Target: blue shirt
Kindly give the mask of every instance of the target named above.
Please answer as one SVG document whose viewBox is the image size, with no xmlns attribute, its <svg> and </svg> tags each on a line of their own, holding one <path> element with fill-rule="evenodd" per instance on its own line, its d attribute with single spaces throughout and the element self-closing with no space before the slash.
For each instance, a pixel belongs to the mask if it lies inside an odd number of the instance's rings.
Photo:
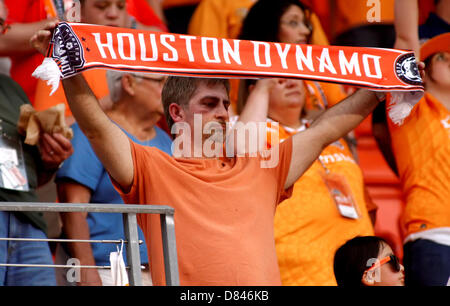
<svg viewBox="0 0 450 306">
<path fill-rule="evenodd" d="M 449 24 L 434 13 L 430 13 L 425 23 L 420 26 L 419 27 L 419 35 L 420 39 L 429 39 L 441 34 L 445 33 L 450 32 L 450 24 Z"/>
<path fill-rule="evenodd" d="M 90 203 L 105 203 L 124 204 L 123 200 L 113 186 L 109 176 L 105 169 L 93 150 L 87 138 L 82 132 L 76 122 L 72 127 L 74 134 L 72 141 L 74 152 L 63 164 L 56 174 L 56 180 L 66 179 L 70 179 L 89 188 L 92 192 Z M 122 214 L 114 213 L 88 213 L 87 220 L 90 231 L 90 239 L 101 240 L 110 240 L 125 239 L 123 225 L 123 219 Z M 171 155 L 171 146 L 172 142 L 170 138 L 162 129 L 155 127 L 156 131 L 156 135 L 152 140 L 143 142 L 122 129 L 130 139 L 139 144 L 155 147 Z M 116 251 L 116 244 L 110 243 L 91 243 L 93 254 L 97 265 L 110 265 L 109 257 L 110 253 Z M 147 248 L 141 228 L 138 228 L 139 239 L 144 241 L 140 246 L 141 263 L 148 263 Z M 124 259 L 126 264 L 126 248 L 124 248 Z"/>
</svg>

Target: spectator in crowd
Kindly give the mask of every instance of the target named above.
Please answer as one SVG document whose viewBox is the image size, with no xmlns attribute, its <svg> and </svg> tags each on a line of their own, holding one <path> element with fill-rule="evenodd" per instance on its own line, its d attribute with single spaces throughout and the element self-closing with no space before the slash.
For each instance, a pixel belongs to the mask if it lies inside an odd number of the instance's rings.
<svg viewBox="0 0 450 306">
<path fill-rule="evenodd" d="M 349 287 L 378 286 L 404 286 L 404 280 L 405 276 L 403 267 L 387 242 L 382 238 L 374 236 L 358 236 L 345 242 L 336 252 L 334 258 L 334 272 L 338 286 Z"/>
<path fill-rule="evenodd" d="M 4 35 L 0 36 L 0 55 L 10 57 L 11 61 L 11 68 L 10 72 L 11 78 L 17 82 L 25 92 L 30 102 L 34 107 L 35 91 L 37 83 L 37 79 L 33 78 L 31 75 L 35 68 L 41 64 L 44 58 L 41 54 L 37 53 L 29 44 L 30 37 L 38 30 L 43 28 L 45 24 L 52 20 L 56 20 L 56 16 L 52 16 L 47 10 L 43 0 L 4 0 L 8 14 L 6 21 L 10 28 Z"/>
<path fill-rule="evenodd" d="M 108 71 L 107 75 L 113 107 L 106 112 L 109 118 L 122 129 L 127 136 L 134 141 L 142 145 L 155 147 L 171 155 L 171 140 L 165 132 L 155 125 L 163 114 L 163 109 L 161 101 L 161 90 L 165 77 L 161 75 L 134 74 L 112 71 Z M 75 150 L 74 154 L 68 159 L 57 173 L 56 181 L 58 188 L 59 200 L 63 202 L 84 203 L 106 203 L 123 204 L 121 197 L 115 190 L 106 171 L 97 157 L 86 136 L 82 133 L 78 124 L 73 124 L 74 137 L 72 142 Z M 62 213 L 63 231 L 66 237 L 73 239 L 115 240 L 124 238 L 122 214 L 88 213 Z M 70 257 L 79 258 L 82 265 L 109 265 L 109 254 L 115 251 L 115 245 L 109 244 L 102 244 L 68 243 Z M 112 285 L 110 270 L 82 269 L 79 285 Z M 147 244 L 139 227 L 139 238 L 145 242 L 140 245 L 141 251 L 141 264 L 148 266 Z M 145 279 L 151 279 L 148 271 Z"/>
<path fill-rule="evenodd" d="M 10 16 L 7 20 L 12 26 L 4 36 L 0 36 L 0 52 L 11 57 L 12 61 L 11 75 L 24 89 L 32 104 L 37 111 L 42 111 L 61 103 L 65 103 L 65 97 L 61 89 L 49 97 L 50 89 L 46 83 L 31 76 L 36 67 L 42 63 L 44 57 L 35 50 L 31 48 L 29 42 L 32 35 L 46 23 L 53 20 L 58 20 L 55 10 L 48 6 L 54 1 L 34 0 L 21 0 L 17 1 L 5 0 Z M 71 17 L 80 17 L 83 22 L 129 27 L 131 21 L 126 12 L 125 0 L 108 0 L 104 1 L 90 0 L 82 0 L 76 8 L 80 9 L 80 14 Z M 110 103 L 106 81 L 106 70 L 98 69 L 84 73 L 98 98 L 103 102 L 104 107 L 108 107 Z M 59 214 L 46 213 L 45 217 L 49 219 L 49 233 L 57 232 L 53 235 L 59 235 L 60 231 Z M 51 181 L 43 187 L 48 193 L 53 195 L 51 201 L 56 198 L 56 186 Z M 74 120 L 66 103 L 66 122 L 70 126 Z M 57 222 L 52 222 L 52 215 Z M 38 196 L 43 195 L 38 191 Z"/>
<path fill-rule="evenodd" d="M 29 103 L 27 96 L 18 84 L 6 76 L 0 74 L 0 127 L 1 131 L 0 146 L 2 161 L 0 196 L 0 201 L 19 202 L 37 202 L 36 187 L 50 180 L 59 166 L 73 151 L 70 141 L 60 134 L 49 135 L 45 133 L 41 135 L 39 147 L 24 144 L 24 137 L 19 134 L 17 128 L 21 106 Z M 46 239 L 46 224 L 41 213 L 35 212 L 12 212 L 0 211 L 0 237 L 9 238 L 33 238 Z M 53 264 L 52 254 L 47 243 L 38 242 L 0 241 L 0 262 L 12 264 Z M 0 267 L 0 286 L 7 286 L 56 285 L 54 269 L 48 268 L 25 267 Z M 17 188 L 7 189 L 3 181 L 5 166 L 7 159 L 7 151 L 14 153 L 17 169 L 24 167 L 23 175 L 26 179 L 28 188 Z M 0 1 L 0 17 L 5 21 L 7 13 L 3 1 Z"/>
<path fill-rule="evenodd" d="M 449 23 L 450 19 L 450 1 L 433 0 L 434 12 L 429 13 L 426 22 L 419 26 L 418 21 L 421 14 L 419 10 L 424 1 L 420 0 L 415 1 L 403 0 L 395 0 L 395 30 L 396 36 L 394 48 L 402 49 L 413 50 L 417 59 L 420 59 L 420 42 L 431 38 L 435 35 L 445 33 L 450 31 Z M 391 151 L 391 141 L 387 123 L 385 108 L 385 102 L 378 105 L 373 114 L 372 121 L 372 131 L 385 160 L 394 173 L 398 175 L 395 159 Z"/>
<path fill-rule="evenodd" d="M 396 170 L 401 182 L 406 204 L 401 221 L 404 232 L 404 261 L 406 277 L 406 285 L 446 285 L 450 275 L 449 259 L 450 241 L 450 210 L 447 204 L 450 193 L 450 178 L 448 174 L 448 158 L 443 158 L 449 149 L 450 98 L 449 91 L 450 32 L 428 39 L 419 36 L 417 3 L 398 1 L 396 8 L 399 12 L 407 6 L 411 8 L 407 14 L 397 14 L 395 19 L 397 34 L 396 47 L 414 50 L 417 57 L 426 64 L 426 72 L 424 81 L 426 91 L 424 97 L 416 104 L 408 118 L 399 126 L 395 125 L 385 116 L 384 112 L 374 112 L 374 123 L 386 130 L 376 134 L 378 141 L 383 144 L 383 152 L 391 167 Z M 436 1 L 436 15 L 445 20 L 449 9 L 448 1 Z M 429 22 L 434 30 L 427 33 L 444 30 L 443 22 Z M 419 38 L 426 39 L 420 48 Z"/>
<path fill-rule="evenodd" d="M 279 204 L 276 211 L 274 224 L 275 230 L 275 239 L 278 261 L 283 285 L 336 285 L 332 269 L 332 263 L 335 250 L 344 242 L 355 235 L 373 235 L 373 227 L 369 213 L 361 170 L 355 160 L 345 140 L 341 138 L 324 149 L 317 159 L 295 184 L 292 197 Z M 267 138 L 269 146 L 272 138 L 282 142 L 287 138 L 307 129 L 314 117 L 308 116 L 308 111 L 306 107 L 307 93 L 303 80 L 274 79 L 270 92 L 265 98 L 256 92 L 256 96 L 249 95 L 249 102 L 255 108 L 268 104 L 267 115 L 259 112 L 248 105 L 244 110 L 250 114 L 253 121 L 265 121 L 267 116 L 269 134 Z M 351 200 L 351 213 L 344 211 L 342 206 L 331 193 L 332 181 L 337 179 L 343 183 L 340 188 Z M 258 84 L 267 80 L 258 81 L 255 86 L 253 80 L 247 80 L 247 88 L 259 93 L 266 86 Z M 274 131 L 273 122 L 279 122 L 279 139 L 271 135 Z M 259 119 L 256 114 L 261 114 Z M 244 102 L 246 94 L 242 98 Z M 259 100 L 254 102 L 250 100 Z"/>
<path fill-rule="evenodd" d="M 420 58 L 426 65 L 425 85 L 426 91 L 424 97 L 416 104 L 408 118 L 400 126 L 394 125 L 388 118 L 388 125 L 390 133 L 392 153 L 395 160 L 406 201 L 406 205 L 402 221 L 405 230 L 404 259 L 406 278 L 406 285 L 446 285 L 450 275 L 450 207 L 448 203 L 450 192 L 449 159 L 447 158 L 450 147 L 449 135 L 450 127 L 450 33 L 445 33 L 437 36 L 425 42 L 420 49 Z"/>
<path fill-rule="evenodd" d="M 18 84 L 6 76 L 0 74 L 0 125 L 2 133 L 1 150 L 14 150 L 16 158 L 23 157 L 23 164 L 18 160 L 20 166 L 25 166 L 28 190 L 16 189 L 6 189 L 2 183 L 0 190 L 0 200 L 8 202 L 37 202 L 36 188 L 50 181 L 59 166 L 73 151 L 70 141 L 60 134 L 42 134 L 39 148 L 22 143 L 24 138 L 18 134 L 16 125 L 18 121 L 20 112 L 20 105 L 30 104 L 25 94 Z M 46 239 L 47 225 L 41 212 L 12 212 L 0 211 L 0 237 L 13 238 L 29 238 Z M 52 255 L 48 244 L 44 242 L 34 242 L 0 241 L 0 262 L 12 264 L 53 264 Z M 0 286 L 35 286 L 56 285 L 54 270 L 50 268 L 22 267 L 0 267 Z M 2 154 L 2 164 L 6 161 Z M 7 147 L 6 143 L 15 145 Z"/>
<path fill-rule="evenodd" d="M 362 174 L 348 143 L 343 138 L 324 149 L 319 158 L 294 186 L 293 196 L 279 205 L 275 217 L 275 240 L 283 284 L 294 285 L 336 285 L 331 265 L 335 249 L 350 237 L 357 235 L 372 235 L 376 208 L 365 189 Z M 326 108 L 336 104 L 345 97 L 338 85 L 307 81 L 279 80 L 278 85 L 273 87 L 269 102 L 268 118 L 280 123 L 280 140 L 304 130 L 311 120 Z M 269 1 L 261 0 L 252 7 L 243 24 L 241 39 L 256 40 L 289 43 L 309 43 L 311 32 L 308 19 L 308 10 L 296 0 Z M 355 209 L 359 212 L 355 221 L 340 214 L 325 182 L 322 177 L 326 172 L 339 176 L 350 185 Z M 247 80 L 242 87 L 240 102 L 245 101 L 252 82 Z M 254 119 L 258 121 L 265 121 L 266 117 Z M 265 20 L 264 25 L 260 24 L 259 20 Z M 345 158 L 333 158 L 336 156 L 345 156 Z M 292 218 L 292 222 L 285 221 Z M 321 236 L 317 238 L 319 231 Z"/>
<path fill-rule="evenodd" d="M 126 203 L 157 204 L 167 204 L 173 206 L 177 212 L 175 216 L 177 247 L 179 258 L 180 280 L 182 285 L 274 285 L 281 284 L 275 250 L 273 231 L 273 217 L 277 204 L 290 195 L 294 183 L 318 157 L 323 148 L 344 136 L 370 113 L 383 95 L 364 90 L 360 90 L 318 117 L 308 129 L 287 139 L 278 148 L 278 159 L 273 168 L 261 168 L 262 156 L 207 157 L 202 148 L 209 138 L 197 141 L 195 126 L 200 125 L 202 129 L 208 124 L 217 124 L 223 127 L 228 120 L 229 99 L 226 82 L 216 79 L 201 79 L 181 77 L 169 77 L 163 89 L 162 97 L 166 118 L 171 128 L 173 122 L 184 137 L 186 148 L 204 153 L 199 157 L 178 154 L 172 157 L 155 148 L 141 146 L 131 141 L 122 130 L 112 123 L 104 113 L 81 75 L 76 75 L 62 81 L 71 108 L 82 131 L 86 135 L 117 189 Z M 163 284 L 161 253 L 158 258 L 151 253 L 161 250 L 157 227 L 151 216 L 142 216 L 139 221 L 148 243 L 150 239 L 150 261 L 153 281 L 157 284 Z M 39 31 L 33 38 L 32 43 L 42 54 L 47 49 L 51 31 Z M 212 145 L 222 147 L 224 141 L 218 137 Z M 254 190 L 265 190 L 261 194 Z"/>
<path fill-rule="evenodd" d="M 365 191 L 362 173 L 346 141 L 342 138 L 325 148 L 319 157 L 294 185 L 293 195 L 278 206 L 275 218 L 275 240 L 282 281 L 284 285 L 336 285 L 332 269 L 332 263 L 335 250 L 345 241 L 357 235 L 374 235 L 371 216 L 374 220 L 376 208 Z M 323 91 L 321 83 L 308 81 L 279 79 L 274 81 L 269 97 L 269 101 L 260 103 L 268 103 L 267 113 L 256 117 L 257 112 L 247 105 L 246 110 L 253 114 L 252 121 L 275 121 L 280 124 L 280 141 L 306 129 L 314 117 L 328 107 L 338 103 L 344 96 L 340 91 L 338 85 L 326 84 Z M 241 39 L 289 43 L 310 43 L 311 29 L 308 19 L 309 12 L 297 0 L 268 1 L 260 0 L 251 9 L 243 23 Z M 353 209 L 355 213 L 352 217 L 341 213 L 326 183 L 332 176 L 336 176 L 347 184 L 351 191 Z M 238 110 L 243 110 L 242 104 L 246 101 L 251 88 L 258 87 L 253 80 L 244 80 L 242 84 L 240 100 Z M 263 26 L 259 20 L 265 20 Z M 320 95 L 325 91 L 325 96 Z"/>
</svg>

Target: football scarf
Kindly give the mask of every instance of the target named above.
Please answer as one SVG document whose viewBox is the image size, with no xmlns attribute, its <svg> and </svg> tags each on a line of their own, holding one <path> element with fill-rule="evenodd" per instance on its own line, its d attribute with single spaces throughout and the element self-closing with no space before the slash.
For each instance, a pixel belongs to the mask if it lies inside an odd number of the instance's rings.
<svg viewBox="0 0 450 306">
<path fill-rule="evenodd" d="M 47 57 L 42 65 L 37 68 L 33 75 L 46 81 L 56 90 L 60 80 L 89 69 L 97 68 L 198 77 L 243 78 L 296 78 L 350 85 L 390 93 L 389 106 L 389 114 L 395 123 L 401 123 L 414 105 L 422 96 L 424 90 L 413 52 L 393 49 L 287 44 L 173 34 L 85 24 L 60 22 L 55 29 L 49 47 Z"/>
</svg>

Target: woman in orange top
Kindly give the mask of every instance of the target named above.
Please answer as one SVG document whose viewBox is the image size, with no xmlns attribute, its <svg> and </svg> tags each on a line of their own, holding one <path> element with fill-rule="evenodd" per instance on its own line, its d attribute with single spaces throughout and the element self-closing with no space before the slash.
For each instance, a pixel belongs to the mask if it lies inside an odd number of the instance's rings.
<svg viewBox="0 0 450 306">
<path fill-rule="evenodd" d="M 295 184 L 293 194 L 291 198 L 279 204 L 275 218 L 275 237 L 278 260 L 283 285 L 336 285 L 333 269 L 333 259 L 335 250 L 349 239 L 359 235 L 373 235 L 373 228 L 367 208 L 362 174 L 345 141 L 341 139 L 324 149 L 318 160 L 311 166 Z M 300 80 L 273 79 L 257 81 L 247 80 L 242 84 L 238 110 L 247 98 L 249 91 L 266 86 L 270 89 L 269 108 L 263 117 L 260 112 L 254 111 L 254 121 L 268 121 L 269 133 L 275 132 L 275 137 L 269 134 L 267 138 L 282 141 L 288 137 L 307 128 L 309 116 L 305 105 L 319 105 L 322 109 L 326 107 L 325 103 L 334 104 L 337 96 L 327 96 L 331 88 L 323 87 L 317 82 L 305 82 Z M 251 9 L 243 24 L 241 39 L 276 41 L 290 43 L 308 43 L 311 32 L 305 8 L 294 0 L 273 1 L 259 0 Z M 274 128 L 273 122 L 279 122 L 279 135 Z M 275 29 L 265 29 L 271 24 Z M 267 16 L 261 17 L 262 12 L 266 12 Z M 259 99 L 254 94 L 251 99 Z M 265 25 L 260 24 L 263 19 Z"/>
<path fill-rule="evenodd" d="M 358 235 L 373 235 L 373 228 L 366 203 L 363 179 L 361 171 L 354 159 L 345 141 L 341 139 L 324 149 L 317 161 L 302 176 L 295 184 L 292 197 L 279 204 L 275 217 L 275 240 L 279 266 L 283 285 L 336 285 L 333 270 L 333 258 L 335 250 L 346 241 Z M 268 145 L 272 141 L 282 141 L 294 134 L 305 130 L 309 122 L 305 107 L 307 91 L 302 80 L 294 80 L 277 79 L 271 90 L 268 113 Z M 342 197 L 332 195 L 335 190 L 342 192 Z M 279 134 L 276 128 L 273 122 L 279 122 Z M 253 85 L 248 80 L 250 89 L 260 84 Z"/>
</svg>

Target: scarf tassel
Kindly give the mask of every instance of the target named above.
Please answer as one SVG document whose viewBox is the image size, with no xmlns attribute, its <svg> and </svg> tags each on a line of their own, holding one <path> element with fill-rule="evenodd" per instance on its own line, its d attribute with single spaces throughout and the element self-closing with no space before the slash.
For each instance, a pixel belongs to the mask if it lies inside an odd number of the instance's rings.
<svg viewBox="0 0 450 306">
<path fill-rule="evenodd" d="M 423 96 L 423 92 L 415 91 L 399 91 L 397 92 L 389 92 L 387 95 L 387 107 L 388 115 L 392 122 L 397 125 L 402 125 L 405 118 L 409 116 L 413 108 L 419 101 Z"/>
<path fill-rule="evenodd" d="M 51 86 L 51 91 L 50 96 L 57 90 L 59 86 L 60 80 L 63 76 L 56 62 L 51 58 L 46 57 L 42 64 L 36 68 L 32 75 L 33 77 L 47 81 L 47 85 Z"/>
</svg>

